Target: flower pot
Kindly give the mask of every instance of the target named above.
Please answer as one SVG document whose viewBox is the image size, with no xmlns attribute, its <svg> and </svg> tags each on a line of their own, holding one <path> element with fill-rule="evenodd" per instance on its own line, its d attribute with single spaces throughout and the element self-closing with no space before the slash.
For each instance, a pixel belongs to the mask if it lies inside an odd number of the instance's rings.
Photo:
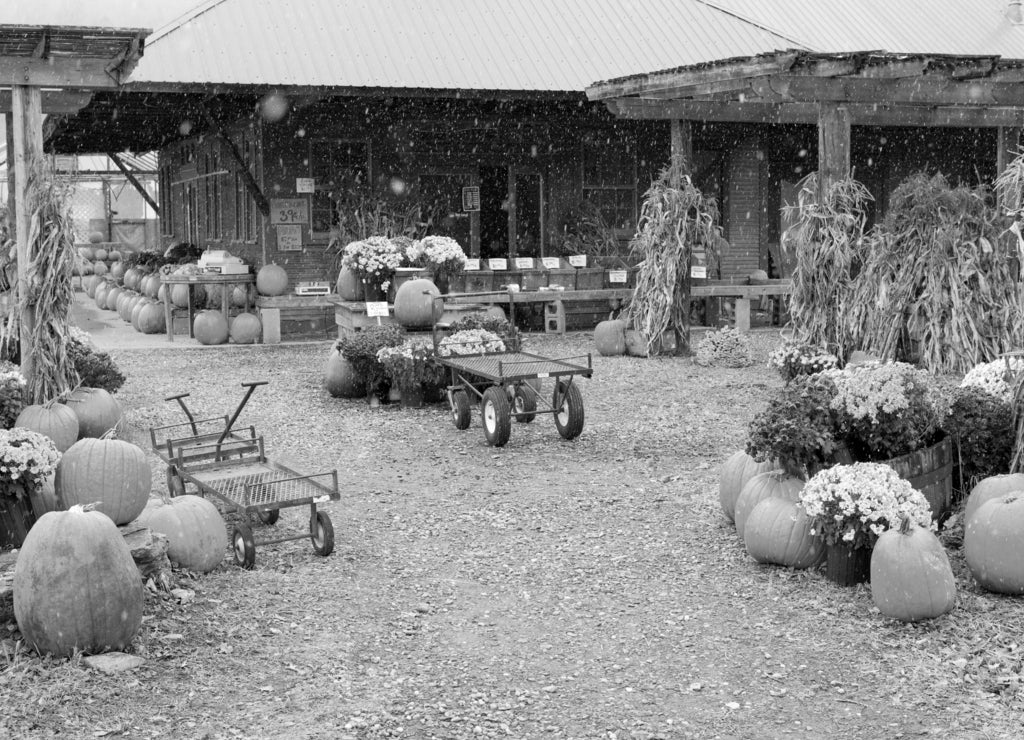
<svg viewBox="0 0 1024 740">
<path fill-rule="evenodd" d="M 950 438 L 946 438 L 936 444 L 884 462 L 925 496 L 931 509 L 933 520 L 940 521 L 950 511 L 952 503 L 952 484 L 953 450 Z"/>
<path fill-rule="evenodd" d="M 475 270 L 465 272 L 465 292 L 469 293 L 489 291 L 493 289 L 493 277 L 494 273 L 490 270 Z"/>
<path fill-rule="evenodd" d="M 389 302 L 393 303 L 398 290 L 402 284 L 414 279 L 425 278 L 431 278 L 431 272 L 423 268 L 413 267 L 408 268 L 404 267 L 396 268 L 395 274 L 390 281 L 387 293 Z"/>
<path fill-rule="evenodd" d="M 424 406 L 425 396 L 422 384 L 417 383 L 413 384 L 402 385 L 400 395 L 401 404 L 403 407 L 416 408 L 420 408 Z"/>
<path fill-rule="evenodd" d="M 35 522 L 36 518 L 28 495 L 20 496 L 0 495 L 0 548 L 20 548 L 29 530 Z"/>
<path fill-rule="evenodd" d="M 443 291 L 441 292 L 456 293 L 462 293 L 467 291 L 467 287 L 466 273 L 463 272 L 456 275 L 452 275 L 448 280 L 447 291 Z M 441 291 L 441 285 L 435 282 L 435 283 Z"/>
<path fill-rule="evenodd" d="M 387 294 L 386 292 L 379 283 L 368 283 L 364 283 L 364 296 L 366 302 L 382 302 L 387 300 Z"/>
<path fill-rule="evenodd" d="M 869 581 L 870 575 L 871 548 L 854 548 L 845 544 L 826 545 L 827 556 L 825 574 L 827 579 L 841 586 L 852 586 Z"/>
</svg>

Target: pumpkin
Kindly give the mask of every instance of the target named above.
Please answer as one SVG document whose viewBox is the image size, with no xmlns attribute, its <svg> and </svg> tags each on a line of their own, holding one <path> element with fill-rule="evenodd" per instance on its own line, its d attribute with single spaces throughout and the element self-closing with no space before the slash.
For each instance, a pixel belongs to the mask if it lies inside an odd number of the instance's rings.
<svg viewBox="0 0 1024 740">
<path fill-rule="evenodd" d="M 394 312 L 395 320 L 401 325 L 407 327 L 429 327 L 439 320 L 443 312 L 444 305 L 442 300 L 436 300 L 435 296 L 440 295 L 440 291 L 430 279 L 418 278 L 404 282 L 397 290 L 394 302 Z"/>
<path fill-rule="evenodd" d="M 74 505 L 98 502 L 96 509 L 109 516 L 117 525 L 126 524 L 140 515 L 146 505 L 152 486 L 152 473 L 144 452 L 138 446 L 122 440 L 85 438 L 78 441 L 63 454 L 57 466 L 55 481 L 57 500 L 62 508 L 69 508 Z"/>
<path fill-rule="evenodd" d="M 108 258 L 108 251 L 104 248 L 96 248 L 95 253 L 95 260 L 99 262 L 105 262 Z"/>
<path fill-rule="evenodd" d="M 201 573 L 208 573 L 217 567 L 223 560 L 228 543 L 225 521 L 215 505 L 201 496 L 187 494 L 164 500 L 150 501 L 139 518 L 140 522 L 154 531 L 166 535 L 168 539 L 168 558 L 184 568 Z"/>
<path fill-rule="evenodd" d="M 110 275 L 118 280 L 123 280 L 125 269 L 123 262 L 114 260 L 110 266 Z"/>
<path fill-rule="evenodd" d="M 123 414 L 119 403 L 110 393 L 103 389 L 80 387 L 71 392 L 68 397 L 67 404 L 75 413 L 79 422 L 79 438 L 94 437 L 99 437 L 105 434 L 110 430 L 119 428 Z"/>
<path fill-rule="evenodd" d="M 884 616 L 907 622 L 936 618 L 952 610 L 956 599 L 955 579 L 946 552 L 938 538 L 929 530 L 915 524 L 904 516 L 899 528 L 888 529 L 879 536 L 872 550 L 870 565 L 870 577 L 872 600 Z"/>
<path fill-rule="evenodd" d="M 254 292 L 255 288 L 251 285 L 237 285 L 232 291 L 230 297 L 230 302 L 232 306 L 240 308 L 246 308 L 255 302 Z"/>
<path fill-rule="evenodd" d="M 754 508 L 761 501 L 770 497 L 777 497 L 795 502 L 799 501 L 799 495 L 804 485 L 803 481 L 780 470 L 756 474 L 743 487 L 737 499 L 734 517 L 736 529 L 742 540 L 744 536 L 744 531 L 747 519 Z"/>
<path fill-rule="evenodd" d="M 154 273 L 145 277 L 141 282 L 142 292 L 146 295 L 152 298 L 157 298 L 158 292 L 162 283 L 159 275 Z"/>
<path fill-rule="evenodd" d="M 1024 540 L 1024 493 L 1017 492 L 993 499 L 980 505 L 967 522 L 964 534 L 964 553 L 968 567 L 977 582 L 984 588 L 994 592 L 1015 595 L 1024 595 L 1024 559 L 1021 555 L 1021 544 Z"/>
<path fill-rule="evenodd" d="M 31 489 L 29 494 L 33 512 L 37 519 L 46 513 L 53 511 L 59 511 L 61 508 L 57 500 L 55 488 L 55 473 L 46 477 L 40 487 Z"/>
<path fill-rule="evenodd" d="M 204 345 L 219 345 L 227 342 L 229 334 L 228 322 L 220 311 L 210 310 L 203 310 L 196 315 L 193 324 L 193 333 L 197 341 Z"/>
<path fill-rule="evenodd" d="M 201 285 L 193 285 L 191 291 L 189 284 L 177 283 L 170 286 L 169 294 L 172 304 L 180 308 L 189 308 L 190 295 L 192 302 L 193 308 L 204 306 L 206 297 L 205 288 Z"/>
<path fill-rule="evenodd" d="M 262 335 L 262 327 L 260 319 L 256 315 L 249 313 L 240 313 L 231 320 L 229 327 L 229 335 L 232 341 L 237 344 L 254 344 L 259 342 Z"/>
<path fill-rule="evenodd" d="M 88 234 L 88 240 L 90 244 L 96 244 L 104 242 L 105 238 L 102 232 L 98 231 L 93 231 Z M 94 251 L 90 247 L 90 252 Z"/>
<path fill-rule="evenodd" d="M 811 533 L 813 521 L 798 502 L 771 496 L 758 502 L 747 518 L 743 533 L 744 543 L 748 553 L 759 563 L 775 564 L 800 569 L 812 567 L 822 561 L 826 553 L 823 539 Z"/>
<path fill-rule="evenodd" d="M 332 350 L 326 363 L 324 384 L 331 397 L 352 398 L 360 398 L 366 395 L 366 384 L 356 371 L 351 363 L 337 350 Z"/>
<path fill-rule="evenodd" d="M 277 296 L 282 295 L 286 292 L 288 285 L 288 276 L 285 270 L 277 264 L 266 264 L 258 271 L 256 279 L 256 287 L 258 294 L 266 296 Z"/>
<path fill-rule="evenodd" d="M 153 303 L 153 300 L 147 297 L 143 297 L 140 301 L 136 302 L 133 307 L 131 313 L 130 321 L 132 325 L 137 331 L 141 331 L 139 320 L 142 311 L 145 306 Z"/>
<path fill-rule="evenodd" d="M 596 326 L 594 332 L 594 339 L 597 350 L 603 356 L 614 356 L 623 355 L 626 350 L 626 341 L 625 337 L 626 325 L 624 321 L 615 319 L 599 322 Z"/>
<path fill-rule="evenodd" d="M 122 261 L 122 255 L 121 251 L 117 250 L 110 250 L 108 253 L 107 259 L 112 262 L 116 263 Z"/>
<path fill-rule="evenodd" d="M 215 284 L 205 285 L 205 306 L 212 309 L 218 309 L 222 307 L 222 299 L 224 294 L 225 286 Z"/>
<path fill-rule="evenodd" d="M 78 254 L 82 259 L 92 261 L 95 257 L 95 249 L 90 246 L 82 246 L 78 248 Z"/>
<path fill-rule="evenodd" d="M 1018 491 L 1024 492 L 1024 474 L 1020 473 L 990 476 L 977 483 L 972 489 L 969 495 L 964 509 L 963 522 L 965 527 L 973 515 L 981 505 L 990 500 Z"/>
<path fill-rule="evenodd" d="M 123 277 L 123 282 L 125 287 L 134 290 L 140 290 L 140 284 L 144 274 L 136 267 L 133 267 L 125 270 Z"/>
<path fill-rule="evenodd" d="M 91 298 L 95 298 L 95 291 L 100 283 L 103 281 L 102 277 L 91 273 L 84 281 L 83 287 L 87 295 Z"/>
<path fill-rule="evenodd" d="M 123 289 L 115 285 L 105 293 L 105 308 L 109 310 L 116 310 L 117 306 L 117 300 Z"/>
<path fill-rule="evenodd" d="M 736 452 L 724 462 L 720 470 L 719 499 L 722 510 L 729 522 L 734 522 L 736 502 L 743 487 L 751 478 L 760 473 L 773 471 L 776 467 L 772 461 L 759 462 L 742 450 Z"/>
<path fill-rule="evenodd" d="M 38 653 L 67 657 L 78 651 L 92 653 L 123 649 L 131 643 L 141 625 L 144 600 L 142 581 L 124 538 L 107 516 L 76 506 L 70 511 L 44 513 L 27 534 L 15 566 L 13 589 L 15 618 L 23 637 Z"/>
<path fill-rule="evenodd" d="M 70 407 L 62 403 L 51 402 L 40 405 L 29 405 L 22 410 L 15 421 L 14 426 L 25 428 L 43 435 L 51 439 L 59 452 L 63 453 L 79 439 L 79 420 L 75 411 Z"/>
<path fill-rule="evenodd" d="M 167 330 L 165 303 L 159 302 L 151 302 L 144 305 L 139 314 L 138 319 L 138 327 L 139 331 L 145 334 L 150 334 L 161 333 Z"/>
<path fill-rule="evenodd" d="M 95 275 L 103 276 L 108 273 L 108 269 L 105 263 L 97 259 L 93 264 L 93 271 Z"/>
<path fill-rule="evenodd" d="M 634 329 L 626 329 L 625 334 L 625 348 L 626 354 L 630 356 L 645 357 L 648 355 L 647 345 L 642 333 Z"/>
<path fill-rule="evenodd" d="M 104 309 L 106 308 L 106 299 L 107 295 L 114 285 L 107 281 L 105 281 L 98 285 L 94 292 L 94 301 L 97 308 Z"/>
<path fill-rule="evenodd" d="M 356 273 L 347 267 L 343 267 L 340 271 L 336 283 L 336 291 L 341 298 L 346 301 L 361 301 L 365 300 L 365 295 L 364 284 Z"/>
</svg>

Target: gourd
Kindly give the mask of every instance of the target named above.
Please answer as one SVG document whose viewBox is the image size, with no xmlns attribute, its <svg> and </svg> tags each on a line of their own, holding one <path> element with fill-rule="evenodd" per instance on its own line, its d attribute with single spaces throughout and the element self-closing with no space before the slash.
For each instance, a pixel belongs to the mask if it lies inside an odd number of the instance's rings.
<svg viewBox="0 0 1024 740">
<path fill-rule="evenodd" d="M 159 533 L 166 535 L 168 539 L 168 558 L 184 568 L 201 573 L 208 573 L 217 567 L 224 557 L 228 542 L 225 522 L 215 504 L 200 496 L 187 494 L 164 500 L 150 501 L 139 518 L 140 523 Z"/>
<path fill-rule="evenodd" d="M 976 484 L 972 489 L 966 503 L 963 518 L 965 528 L 970 519 L 980 506 L 991 499 L 998 498 L 1017 491 L 1024 492 L 1024 473 L 1014 473 L 987 477 Z"/>
<path fill-rule="evenodd" d="M 79 420 L 75 411 L 67 405 L 54 401 L 44 404 L 26 406 L 20 413 L 15 421 L 14 426 L 28 429 L 39 433 L 51 439 L 59 452 L 63 453 L 79 439 Z"/>
<path fill-rule="evenodd" d="M 195 317 L 193 325 L 193 333 L 198 342 L 205 345 L 218 345 L 227 342 L 229 334 L 229 327 L 226 319 L 220 311 L 210 310 L 205 310 L 198 313 Z"/>
<path fill-rule="evenodd" d="M 229 328 L 229 335 L 232 341 L 238 344 L 253 344 L 258 343 L 262 335 L 262 327 L 260 319 L 256 315 L 249 313 L 241 313 L 232 318 Z"/>
<path fill-rule="evenodd" d="M 751 478 L 760 473 L 769 472 L 777 468 L 772 461 L 758 462 L 744 451 L 740 450 L 731 455 L 723 464 L 720 471 L 719 494 L 719 500 L 723 512 L 730 523 L 734 521 L 735 515 L 736 502 L 743 487 Z"/>
<path fill-rule="evenodd" d="M 265 296 L 276 296 L 283 295 L 287 289 L 288 283 L 288 277 L 286 271 L 278 265 L 274 264 L 266 264 L 258 271 L 256 279 L 256 289 L 259 294 Z"/>
<path fill-rule="evenodd" d="M 952 610 L 956 600 L 955 580 L 948 557 L 940 541 L 931 531 L 915 524 L 907 517 L 903 517 L 899 528 L 886 530 L 879 536 L 873 548 L 870 563 L 870 577 L 872 600 L 884 616 L 907 622 L 936 618 Z"/>
<path fill-rule="evenodd" d="M 595 345 L 600 355 L 605 356 L 614 356 L 623 355 L 626 351 L 626 323 L 621 320 L 615 319 L 599 322 L 596 326 L 594 332 Z"/>
<path fill-rule="evenodd" d="M 15 566 L 13 589 L 15 618 L 25 641 L 39 653 L 67 657 L 78 651 L 90 653 L 124 649 L 131 643 L 141 625 L 144 599 L 141 577 L 123 537 L 109 518 L 100 513 L 77 506 L 68 511 L 44 513 L 27 534 Z"/>
<path fill-rule="evenodd" d="M 67 400 L 67 404 L 75 413 L 79 422 L 79 438 L 94 437 L 101 437 L 109 431 L 118 428 L 122 420 L 123 414 L 119 403 L 107 390 L 96 388 L 80 387 L 70 393 Z"/>
<path fill-rule="evenodd" d="M 364 285 L 356 273 L 348 267 L 342 267 L 339 273 L 336 283 L 336 291 L 341 298 L 346 301 L 363 301 L 365 297 Z"/>
<path fill-rule="evenodd" d="M 117 300 L 123 290 L 119 287 L 115 286 L 105 293 L 105 308 L 109 310 L 116 310 L 117 306 Z"/>
<path fill-rule="evenodd" d="M 395 296 L 394 305 L 395 320 L 401 325 L 407 327 L 423 327 L 432 326 L 441 316 L 443 312 L 443 301 L 437 300 L 433 297 L 440 295 L 440 291 L 431 280 L 422 278 L 405 281 L 398 289 Z"/>
<path fill-rule="evenodd" d="M 332 350 L 328 358 L 325 368 L 324 383 L 327 390 L 332 397 L 351 398 L 359 398 L 366 395 L 366 384 L 356 371 L 353 365 L 337 350 Z"/>
<path fill-rule="evenodd" d="M 964 553 L 968 567 L 977 582 L 985 589 L 999 593 L 1018 595 L 1024 594 L 1024 559 L 1021 555 L 1021 544 L 1024 540 L 1024 492 L 1016 492 L 984 502 L 966 523 L 964 534 Z"/>
<path fill-rule="evenodd" d="M 57 499 L 62 508 L 69 508 L 74 505 L 97 502 L 97 510 L 107 515 L 118 525 L 126 524 L 140 515 L 146 505 L 152 486 L 152 473 L 144 452 L 138 446 L 122 440 L 86 438 L 78 441 L 64 453 L 57 467 L 55 481 Z"/>
<path fill-rule="evenodd" d="M 145 305 L 141 310 L 138 317 L 138 327 L 139 331 L 145 334 L 152 334 L 166 332 L 166 319 L 165 304 L 160 302 L 153 302 Z"/>
<path fill-rule="evenodd" d="M 747 518 L 743 533 L 744 544 L 749 554 L 758 562 L 781 565 L 799 569 L 808 568 L 822 561 L 826 552 L 823 540 L 812 533 L 813 520 L 806 513 L 800 503 L 774 496 L 758 501 Z"/>
<path fill-rule="evenodd" d="M 737 534 L 743 539 L 746 522 L 750 514 L 759 502 L 770 497 L 777 497 L 795 502 L 799 501 L 799 495 L 805 482 L 780 470 L 756 474 L 744 485 L 737 499 L 734 518 Z"/>
</svg>

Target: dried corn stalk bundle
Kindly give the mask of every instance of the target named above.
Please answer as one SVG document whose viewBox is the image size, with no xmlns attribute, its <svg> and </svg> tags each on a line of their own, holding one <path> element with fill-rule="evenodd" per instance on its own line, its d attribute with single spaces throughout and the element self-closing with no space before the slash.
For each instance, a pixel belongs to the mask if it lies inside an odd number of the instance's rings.
<svg viewBox="0 0 1024 740">
<path fill-rule="evenodd" d="M 706 198 L 687 175 L 682 175 L 678 168 L 671 166 L 664 169 L 645 194 L 637 231 L 630 245 L 631 256 L 639 265 L 634 292 L 628 311 L 627 322 L 644 337 L 648 355 L 654 355 L 664 333 L 671 326 L 683 340 L 677 345 L 677 352 L 689 346 L 689 274 L 694 251 L 705 251 L 710 265 L 718 261 L 717 243 L 721 238 L 717 205 L 714 199 Z"/>
<path fill-rule="evenodd" d="M 872 196 L 862 184 L 850 178 L 836 181 L 830 185 L 823 202 L 818 202 L 816 172 L 801 180 L 797 205 L 786 209 L 798 220 L 783 234 L 782 246 L 786 251 L 795 250 L 796 260 L 789 306 L 794 334 L 799 341 L 823 347 L 842 359 L 854 348 L 846 332 L 844 312 L 847 308 L 853 270 L 861 248 L 867 216 L 866 207 Z"/>
<path fill-rule="evenodd" d="M 941 175 L 931 177 L 921 174 L 907 179 L 893 192 L 885 220 L 868 242 L 851 297 L 847 328 L 861 349 L 885 358 L 913 359 L 932 372 L 964 374 L 978 363 L 995 359 L 1000 353 L 1021 347 L 1024 336 L 1024 306 L 1016 277 L 1015 242 L 1001 237 L 996 212 L 986 204 L 986 191 L 950 187 Z"/>
<path fill-rule="evenodd" d="M 73 224 L 70 209 L 70 199 L 66 184 L 56 179 L 51 169 L 43 162 L 36 162 L 29 170 L 26 204 L 29 215 L 27 239 L 29 262 L 19 270 L 24 276 L 14 288 L 16 310 L 10 312 L 4 325 L 0 329 L 0 343 L 20 341 L 20 320 L 23 315 L 30 316 L 29 365 L 32 369 L 27 378 L 26 396 L 28 403 L 41 404 L 67 392 L 79 384 L 79 377 L 68 350 L 70 317 L 74 296 L 72 281 L 75 254 Z M 23 355 L 22 366 L 27 366 Z"/>
</svg>

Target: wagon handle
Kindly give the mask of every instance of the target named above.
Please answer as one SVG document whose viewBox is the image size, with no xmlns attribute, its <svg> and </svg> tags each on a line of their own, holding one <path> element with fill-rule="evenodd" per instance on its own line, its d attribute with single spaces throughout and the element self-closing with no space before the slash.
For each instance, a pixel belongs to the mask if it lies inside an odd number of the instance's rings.
<svg viewBox="0 0 1024 740">
<path fill-rule="evenodd" d="M 193 433 L 196 437 L 199 434 L 195 418 L 187 406 L 183 399 L 189 396 L 189 393 L 182 393 L 164 398 L 165 401 L 177 401 L 188 419 Z"/>
<path fill-rule="evenodd" d="M 223 442 L 229 433 L 234 423 L 238 418 L 256 387 L 268 384 L 268 381 L 255 381 L 242 383 L 241 386 L 247 388 L 246 393 L 234 413 L 230 418 L 224 430 L 216 442 L 219 454 L 219 447 Z"/>
</svg>

